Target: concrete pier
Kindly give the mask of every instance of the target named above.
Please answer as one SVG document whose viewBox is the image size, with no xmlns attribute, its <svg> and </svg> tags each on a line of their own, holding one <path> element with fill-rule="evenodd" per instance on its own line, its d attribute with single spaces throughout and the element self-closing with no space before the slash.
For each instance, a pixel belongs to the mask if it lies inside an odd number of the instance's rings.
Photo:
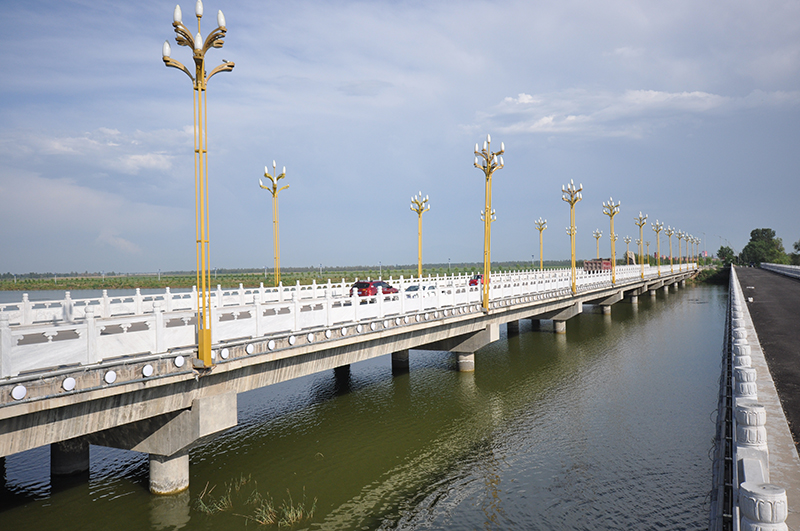
<svg viewBox="0 0 800 531">
<path fill-rule="evenodd" d="M 189 485 L 189 457 L 188 452 L 179 452 L 171 456 L 165 456 L 154 454 L 150 454 L 149 458 L 150 468 L 149 484 L 151 493 L 161 495 L 171 495 L 186 490 Z"/>
<path fill-rule="evenodd" d="M 553 320 L 553 332 L 557 334 L 566 334 L 566 321 L 562 320 Z"/>
<path fill-rule="evenodd" d="M 655 299 L 657 296 L 657 290 L 655 289 L 651 289 L 653 290 L 649 290 L 650 295 L 652 299 Z"/>
<path fill-rule="evenodd" d="M 629 304 L 638 305 L 638 296 L 636 295 L 631 295 L 628 299 Z"/>
<path fill-rule="evenodd" d="M 457 357 L 457 364 L 459 372 L 474 372 L 475 368 L 474 359 L 474 353 L 456 353 Z"/>
<path fill-rule="evenodd" d="M 518 335 L 520 330 L 520 325 L 518 320 L 514 320 L 516 321 L 509 321 L 507 324 L 507 333 L 509 336 L 512 335 Z"/>
<path fill-rule="evenodd" d="M 603 315 L 611 315 L 611 305 L 601 305 Z"/>
<path fill-rule="evenodd" d="M 51 475 L 71 475 L 88 472 L 90 463 L 90 453 L 88 441 L 83 437 L 60 442 L 52 443 L 50 456 L 51 466 Z"/>
<path fill-rule="evenodd" d="M 409 349 L 399 351 L 391 353 L 392 373 L 401 372 L 407 372 L 409 369 Z"/>
</svg>

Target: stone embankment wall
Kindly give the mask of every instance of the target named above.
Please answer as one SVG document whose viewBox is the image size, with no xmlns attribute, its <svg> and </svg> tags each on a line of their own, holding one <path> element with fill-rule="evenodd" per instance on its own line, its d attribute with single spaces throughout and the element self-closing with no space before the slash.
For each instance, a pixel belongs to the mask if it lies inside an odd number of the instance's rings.
<svg viewBox="0 0 800 531">
<path fill-rule="evenodd" d="M 785 487 L 770 483 L 769 452 L 767 437 L 767 407 L 759 402 L 758 376 L 751 354 L 762 356 L 760 346 L 750 344 L 757 341 L 736 272 L 731 268 L 729 305 L 723 354 L 715 445 L 709 530 L 713 531 L 732 530 L 752 531 L 787 530 L 788 503 Z M 761 371 L 769 372 L 765 363 L 758 363 Z M 783 414 L 770 406 L 769 414 Z"/>
</svg>

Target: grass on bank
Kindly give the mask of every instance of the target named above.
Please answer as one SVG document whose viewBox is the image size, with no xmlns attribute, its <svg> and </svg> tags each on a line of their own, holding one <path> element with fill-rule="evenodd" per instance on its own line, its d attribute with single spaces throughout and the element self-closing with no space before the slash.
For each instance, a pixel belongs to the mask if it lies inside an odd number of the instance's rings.
<svg viewBox="0 0 800 531">
<path fill-rule="evenodd" d="M 273 498 L 268 493 L 263 495 L 258 491 L 257 482 L 249 476 L 241 476 L 225 483 L 220 496 L 213 495 L 217 485 L 211 487 L 207 484 L 201 494 L 194 500 L 193 509 L 210 516 L 224 512 L 229 512 L 246 520 L 264 526 L 291 527 L 301 522 L 312 518 L 316 509 L 316 497 L 309 503 L 303 490 L 302 500 L 295 500 L 287 488 L 287 497 L 276 504 Z"/>
</svg>

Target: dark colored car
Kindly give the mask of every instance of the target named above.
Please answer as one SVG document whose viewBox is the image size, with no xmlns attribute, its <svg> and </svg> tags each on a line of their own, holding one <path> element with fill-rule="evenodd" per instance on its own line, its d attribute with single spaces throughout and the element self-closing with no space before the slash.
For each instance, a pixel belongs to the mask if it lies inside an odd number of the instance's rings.
<svg viewBox="0 0 800 531">
<path fill-rule="evenodd" d="M 475 274 L 469 281 L 469 285 L 471 286 L 475 286 L 483 283 L 482 278 L 483 280 L 483 275 L 481 274 Z"/>
<path fill-rule="evenodd" d="M 398 290 L 387 283 L 383 281 L 360 281 L 353 284 L 351 288 L 351 296 L 357 290 L 359 296 L 363 297 L 366 296 L 373 296 L 377 295 L 379 286 L 382 290 L 383 294 L 389 294 L 398 293 Z"/>
</svg>

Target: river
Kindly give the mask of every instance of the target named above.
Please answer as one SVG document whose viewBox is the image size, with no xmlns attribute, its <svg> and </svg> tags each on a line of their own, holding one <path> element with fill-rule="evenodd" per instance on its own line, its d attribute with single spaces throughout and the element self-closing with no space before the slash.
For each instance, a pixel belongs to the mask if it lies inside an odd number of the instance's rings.
<svg viewBox="0 0 800 531">
<path fill-rule="evenodd" d="M 92 446 L 89 477 L 50 481 L 48 447 L 6 457 L 0 501 L 0 529 L 67 530 L 258 529 L 254 492 L 277 505 L 314 507 L 313 516 L 284 529 L 498 529 L 707 529 L 711 466 L 709 455 L 713 438 L 727 290 L 698 285 L 652 299 L 642 296 L 638 307 L 621 301 L 610 316 L 587 312 L 568 321 L 566 336 L 532 330 L 529 322 L 523 321 L 518 335 L 501 330 L 501 339 L 476 353 L 475 373 L 458 373 L 450 353 L 411 351 L 409 372 L 392 375 L 389 356 L 355 364 L 348 374 L 322 373 L 239 395 L 239 425 L 191 452 L 190 491 L 175 497 L 158 497 L 148 494 L 146 455 Z M 206 505 L 223 496 L 230 489 L 231 508 L 209 515 L 199 509 L 200 494 Z"/>
</svg>

